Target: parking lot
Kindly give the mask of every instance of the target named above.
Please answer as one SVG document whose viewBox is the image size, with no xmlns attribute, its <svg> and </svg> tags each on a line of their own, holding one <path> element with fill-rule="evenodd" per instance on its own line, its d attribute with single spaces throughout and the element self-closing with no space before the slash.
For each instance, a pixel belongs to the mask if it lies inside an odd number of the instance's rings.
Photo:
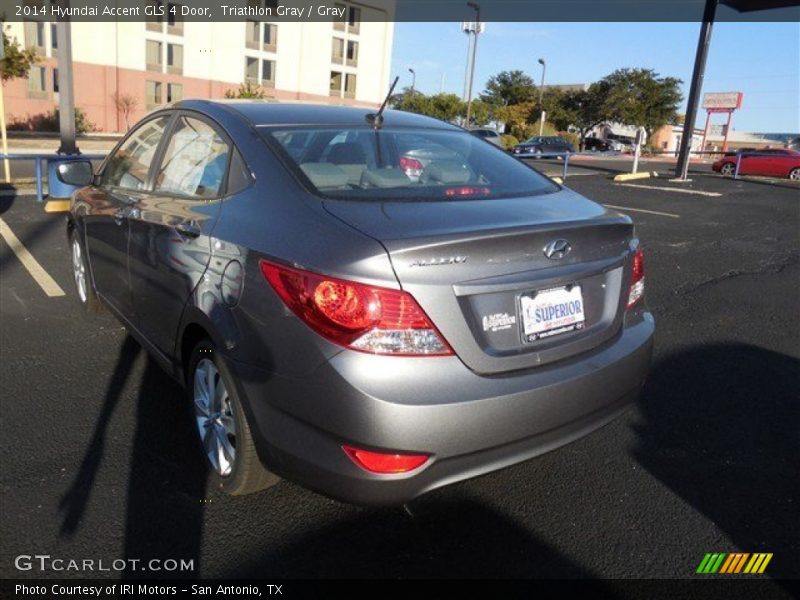
<svg viewBox="0 0 800 600">
<path fill-rule="evenodd" d="M 181 391 L 110 316 L 87 318 L 78 312 L 62 215 L 46 214 L 30 195 L 0 197 L 3 241 L 0 245 L 0 380 L 3 386 L 0 484 L 3 500 L 0 542 L 3 557 L 40 553 L 69 558 L 194 558 L 196 577 L 542 577 L 691 578 L 706 552 L 773 552 L 766 577 L 800 577 L 800 426 L 798 338 L 800 188 L 787 183 L 729 180 L 693 168 L 691 184 L 672 183 L 665 177 L 616 184 L 610 181 L 608 161 L 585 159 L 570 166 L 569 187 L 633 218 L 646 251 L 646 295 L 657 322 L 656 352 L 651 376 L 641 402 L 624 417 L 588 437 L 538 459 L 439 490 L 397 509 L 364 509 L 335 502 L 285 482 L 256 495 L 230 498 L 206 487 L 204 470 Z M 17 571 L 9 559 L 0 568 L 1 577 L 42 576 Z M 778 580 L 762 590 L 767 597 L 789 593 Z M 561 167 L 543 161 L 542 170 L 557 174 Z M 642 170 L 668 170 L 655 164 Z"/>
</svg>

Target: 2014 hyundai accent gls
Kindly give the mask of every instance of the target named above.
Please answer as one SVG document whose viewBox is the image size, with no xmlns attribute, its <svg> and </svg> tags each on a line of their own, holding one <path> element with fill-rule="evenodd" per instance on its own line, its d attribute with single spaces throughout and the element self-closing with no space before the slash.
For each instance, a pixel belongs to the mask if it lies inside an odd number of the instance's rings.
<svg viewBox="0 0 800 600">
<path fill-rule="evenodd" d="M 285 104 L 212 102 L 187 100 L 147 116 L 120 142 L 94 174 L 88 162 L 74 161 L 60 165 L 61 181 L 85 187 L 74 193 L 67 226 L 78 295 L 87 312 L 106 306 L 165 369 L 185 385 L 199 441 L 217 484 L 233 495 L 259 490 L 283 477 L 333 497 L 360 504 L 399 504 L 444 485 L 523 461 L 580 438 L 619 416 L 638 396 L 650 365 L 654 322 L 644 303 L 644 259 L 631 220 L 564 188 L 502 150 L 448 123 L 402 112 Z"/>
</svg>

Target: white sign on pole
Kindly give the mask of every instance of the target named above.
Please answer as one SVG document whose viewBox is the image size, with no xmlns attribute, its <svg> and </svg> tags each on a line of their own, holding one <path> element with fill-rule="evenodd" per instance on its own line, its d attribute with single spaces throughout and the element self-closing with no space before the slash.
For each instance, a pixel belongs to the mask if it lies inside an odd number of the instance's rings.
<svg viewBox="0 0 800 600">
<path fill-rule="evenodd" d="M 705 109 L 736 109 L 741 107 L 743 95 L 741 92 L 719 92 L 717 93 L 708 93 L 704 94 L 702 107 Z"/>
</svg>

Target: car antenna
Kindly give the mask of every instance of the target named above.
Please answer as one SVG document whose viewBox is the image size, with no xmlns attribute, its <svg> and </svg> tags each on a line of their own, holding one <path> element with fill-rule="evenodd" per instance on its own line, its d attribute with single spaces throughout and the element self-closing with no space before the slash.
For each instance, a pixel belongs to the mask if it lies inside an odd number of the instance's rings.
<svg viewBox="0 0 800 600">
<path fill-rule="evenodd" d="M 384 120 L 382 114 L 388 102 L 399 79 L 399 76 L 396 76 L 384 100 L 377 113 L 371 113 L 366 115 L 366 119 L 377 131 L 382 125 Z"/>
</svg>

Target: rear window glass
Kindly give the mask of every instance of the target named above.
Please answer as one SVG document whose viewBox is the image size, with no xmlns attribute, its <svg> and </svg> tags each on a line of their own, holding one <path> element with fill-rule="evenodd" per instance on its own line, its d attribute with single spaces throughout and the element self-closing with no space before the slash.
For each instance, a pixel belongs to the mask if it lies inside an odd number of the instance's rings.
<svg viewBox="0 0 800 600">
<path fill-rule="evenodd" d="M 315 192 L 331 198 L 372 200 L 429 200 L 480 199 L 543 194 L 559 190 L 554 183 L 536 171 L 496 147 L 487 144 L 467 132 L 432 129 L 384 128 L 377 131 L 370 128 L 283 128 L 261 127 L 260 131 L 267 141 L 304 182 Z"/>
</svg>

